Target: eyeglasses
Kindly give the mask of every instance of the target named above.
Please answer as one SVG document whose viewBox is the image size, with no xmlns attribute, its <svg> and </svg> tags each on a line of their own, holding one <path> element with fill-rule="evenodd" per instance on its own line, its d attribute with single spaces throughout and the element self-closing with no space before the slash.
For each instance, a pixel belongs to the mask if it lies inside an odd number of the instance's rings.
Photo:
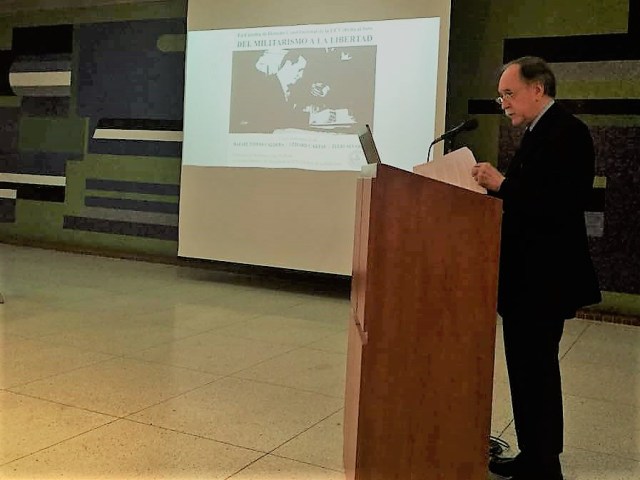
<svg viewBox="0 0 640 480">
<path fill-rule="evenodd" d="M 498 105 L 502 106 L 505 100 L 507 100 L 511 101 L 515 95 L 515 92 L 507 91 L 495 98 L 495 101 Z"/>
</svg>

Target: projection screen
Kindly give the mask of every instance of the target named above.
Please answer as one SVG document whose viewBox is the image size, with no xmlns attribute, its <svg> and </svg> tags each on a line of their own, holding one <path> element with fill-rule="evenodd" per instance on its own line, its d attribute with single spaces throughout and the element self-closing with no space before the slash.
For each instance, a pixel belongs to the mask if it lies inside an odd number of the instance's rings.
<svg viewBox="0 0 640 480">
<path fill-rule="evenodd" d="M 450 0 L 429 2 L 365 0 L 337 2 L 237 0 L 233 2 L 189 0 L 183 151 L 179 226 L 179 256 L 342 275 L 351 275 L 354 228 L 356 180 L 365 161 L 357 136 L 369 124 L 383 162 L 407 170 L 426 160 L 428 145 L 444 127 Z"/>
</svg>

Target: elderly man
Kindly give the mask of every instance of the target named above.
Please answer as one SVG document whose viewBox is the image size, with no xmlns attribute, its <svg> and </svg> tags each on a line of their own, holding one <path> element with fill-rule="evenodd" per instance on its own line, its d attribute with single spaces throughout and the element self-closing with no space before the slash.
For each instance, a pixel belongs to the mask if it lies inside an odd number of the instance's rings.
<svg viewBox="0 0 640 480">
<path fill-rule="evenodd" d="M 513 126 L 526 128 L 523 139 L 504 176 L 488 162 L 473 166 L 472 174 L 477 182 L 503 201 L 503 217 L 498 302 L 498 311 L 503 319 L 504 343 L 516 432 L 520 452 L 515 458 L 493 458 L 488 466 L 492 472 L 516 480 L 563 480 L 559 456 L 563 449 L 563 413 L 559 357 L 559 345 L 566 319 L 574 318 L 577 308 L 601 301 L 597 279 L 589 254 L 584 215 L 585 207 L 592 188 L 595 167 L 593 143 L 587 126 L 555 102 L 556 86 L 554 74 L 544 60 L 534 57 L 523 57 L 504 65 L 499 82 L 497 100 Z"/>
</svg>

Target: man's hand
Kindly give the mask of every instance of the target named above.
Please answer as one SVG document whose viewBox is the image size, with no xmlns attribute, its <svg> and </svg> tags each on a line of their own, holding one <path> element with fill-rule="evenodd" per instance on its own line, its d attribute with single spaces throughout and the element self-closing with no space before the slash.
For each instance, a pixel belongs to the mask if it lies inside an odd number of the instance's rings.
<svg viewBox="0 0 640 480">
<path fill-rule="evenodd" d="M 498 191 L 505 177 L 494 167 L 489 163 L 484 162 L 478 164 L 473 167 L 471 173 L 473 177 L 480 186 L 492 191 Z"/>
</svg>

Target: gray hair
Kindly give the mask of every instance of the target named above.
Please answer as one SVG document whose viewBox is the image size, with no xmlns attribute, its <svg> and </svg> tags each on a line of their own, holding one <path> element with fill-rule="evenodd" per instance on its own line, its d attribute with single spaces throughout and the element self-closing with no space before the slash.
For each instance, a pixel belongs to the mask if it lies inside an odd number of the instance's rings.
<svg viewBox="0 0 640 480">
<path fill-rule="evenodd" d="M 502 72 L 512 65 L 520 65 L 520 76 L 522 80 L 529 84 L 536 83 L 542 84 L 545 94 L 555 99 L 556 93 L 556 82 L 555 75 L 545 60 L 541 58 L 532 56 L 524 56 L 509 62 L 502 67 Z"/>
</svg>

